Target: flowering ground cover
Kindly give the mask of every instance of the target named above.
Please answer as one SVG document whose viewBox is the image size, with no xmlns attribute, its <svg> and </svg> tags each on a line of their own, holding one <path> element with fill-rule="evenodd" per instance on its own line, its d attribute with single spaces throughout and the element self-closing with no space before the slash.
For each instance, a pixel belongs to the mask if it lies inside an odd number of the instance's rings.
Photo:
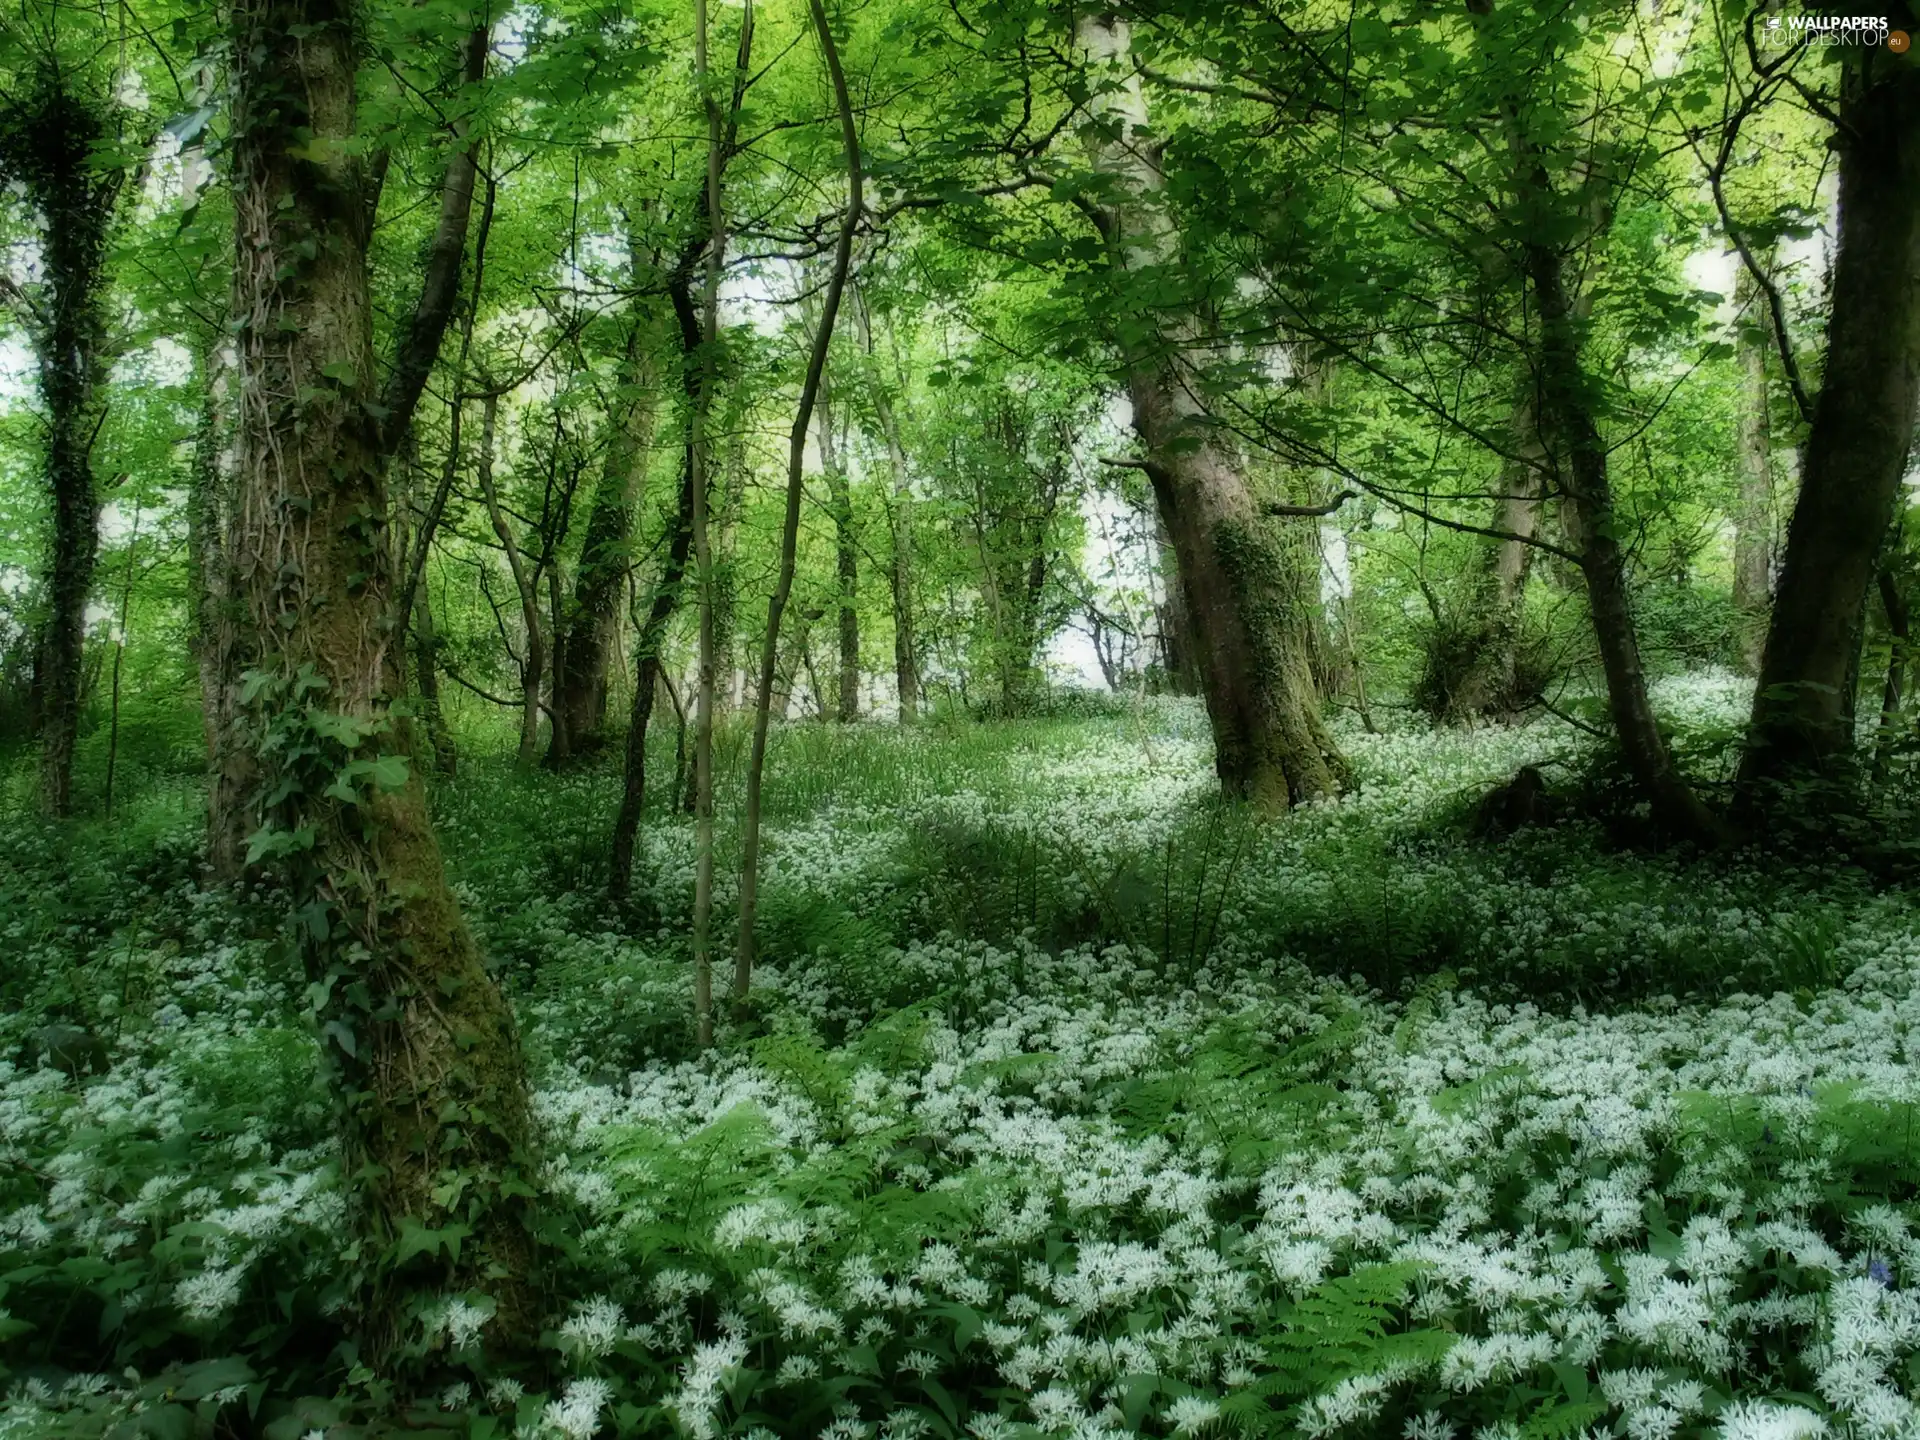
<svg viewBox="0 0 1920 1440">
<path fill-rule="evenodd" d="M 1525 762 L 1571 777 L 1588 764 L 1585 737 L 1560 723 L 1467 732 L 1342 733 L 1356 785 L 1342 802 L 1267 823 L 1213 802 L 1203 717 L 1182 702 L 995 726 L 788 729 L 773 756 L 760 993 L 706 1055 L 691 1049 L 685 960 L 691 822 L 649 817 L 639 911 L 613 923 L 593 883 L 609 788 L 595 775 L 525 784 L 480 765 L 439 796 L 441 831 L 470 914 L 514 995 L 539 1082 L 557 1249 L 546 1389 L 460 1368 L 488 1314 L 453 1300 L 434 1319 L 451 1375 L 440 1423 L 479 1436 L 719 1435 L 879 1440 L 1123 1435 L 1792 1437 L 1920 1434 L 1920 1235 L 1915 1220 L 1919 918 L 1908 895 L 1842 866 L 1638 853 L 1579 821 L 1481 843 L 1464 833 L 1474 800 Z M 26 827 L 0 840 L 0 922 L 14 1007 L 0 1028 L 0 1342 L 8 1377 L 0 1436 L 239 1435 L 346 1440 L 359 1371 L 336 1350 L 343 1211 L 298 972 L 262 922 L 272 898 L 204 893 L 193 877 L 197 814 L 161 785 L 110 845 Z M 1740 687 L 1712 674 L 1667 685 L 1660 704 L 1702 746 L 1740 719 Z M 737 758 L 722 745 L 722 840 Z"/>
</svg>

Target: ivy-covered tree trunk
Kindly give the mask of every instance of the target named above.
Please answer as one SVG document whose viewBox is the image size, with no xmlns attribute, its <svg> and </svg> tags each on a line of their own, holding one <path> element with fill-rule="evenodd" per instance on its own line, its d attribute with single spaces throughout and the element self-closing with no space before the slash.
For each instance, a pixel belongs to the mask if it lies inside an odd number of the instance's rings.
<svg viewBox="0 0 1920 1440">
<path fill-rule="evenodd" d="M 398 646 L 380 428 L 374 397 L 366 174 L 354 137 L 357 14 L 352 0 L 233 0 L 233 191 L 236 220 L 236 506 L 230 558 L 248 621 L 245 738 L 268 801 L 259 851 L 283 872 L 312 983 L 327 1072 L 340 1110 L 354 1221 L 349 1253 L 359 1296 L 355 1319 L 362 1360 L 404 1382 L 420 1381 L 448 1299 L 458 1297 L 491 1314 L 478 1343 L 495 1357 L 528 1347 L 541 1321 L 531 1207 L 535 1178 L 525 1070 L 510 1009 L 479 953 L 446 880 L 420 780 L 406 762 L 405 716 L 395 712 Z"/>
<path fill-rule="evenodd" d="M 1760 670 L 1748 740 L 1737 782 L 1740 803 L 1755 808 L 1767 786 L 1830 773 L 1850 759 L 1854 744 L 1849 678 L 1858 644 L 1860 619 L 1900 489 L 1920 401 L 1920 70 L 1911 54 L 1893 54 L 1881 46 L 1842 49 L 1840 121 L 1832 142 L 1839 153 L 1839 236 L 1833 271 L 1826 365 L 1804 458 L 1800 491 L 1790 524 Z M 1901 4 L 1888 16 L 1896 27 L 1919 29 L 1912 6 Z"/>
<path fill-rule="evenodd" d="M 658 401 L 650 316 L 641 314 L 631 324 L 621 365 L 616 410 L 605 465 L 594 495 L 564 630 L 555 637 L 554 727 L 546 763 L 558 767 L 574 758 L 596 755 L 606 744 L 607 683 L 620 602 L 631 566 L 632 526 L 645 484 Z"/>
<path fill-rule="evenodd" d="M 106 244 L 118 179 L 96 168 L 95 148 L 107 138 L 104 100 L 79 92 L 70 78 L 50 63 L 28 78 L 25 93 L 0 109 L 0 177 L 20 183 L 42 217 L 42 292 L 33 339 L 43 411 L 42 471 L 51 511 L 46 618 L 38 640 L 35 677 L 40 707 L 42 807 L 54 817 L 71 813 L 73 761 L 81 711 L 86 610 L 97 556 L 99 506 L 90 457 L 99 426 L 107 339 L 104 306 Z"/>
<path fill-rule="evenodd" d="M 1172 544 L 1215 745 L 1216 770 L 1226 792 L 1275 808 L 1335 794 L 1343 764 L 1321 717 L 1306 650 L 1306 617 L 1286 585 L 1279 538 L 1252 496 L 1239 455 L 1193 398 L 1207 349 L 1198 317 L 1161 318 L 1162 297 L 1143 303 L 1160 334 L 1128 362 L 1127 386 L 1160 517 Z M 1099 121 L 1088 139 L 1094 166 L 1112 185 L 1099 220 L 1116 273 L 1148 287 L 1159 287 L 1181 266 L 1181 239 L 1163 209 L 1164 180 L 1138 75 L 1131 65 L 1129 24 L 1115 15 L 1094 13 L 1078 19 L 1075 36 L 1091 67 L 1102 72 L 1096 103 Z"/>
<path fill-rule="evenodd" d="M 1770 602 L 1770 571 L 1773 556 L 1771 447 L 1766 332 L 1754 281 L 1743 264 L 1736 281 L 1736 299 L 1743 311 L 1737 342 L 1740 382 L 1737 433 L 1739 471 L 1734 514 L 1733 600 L 1741 628 L 1738 641 L 1741 662 L 1750 674 L 1759 670 Z"/>
</svg>

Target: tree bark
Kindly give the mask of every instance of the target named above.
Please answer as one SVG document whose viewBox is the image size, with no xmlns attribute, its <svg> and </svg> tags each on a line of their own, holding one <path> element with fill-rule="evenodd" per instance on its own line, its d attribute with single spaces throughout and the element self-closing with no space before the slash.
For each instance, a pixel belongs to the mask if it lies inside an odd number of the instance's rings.
<svg viewBox="0 0 1920 1440">
<path fill-rule="evenodd" d="M 637 313 L 630 328 L 620 370 L 619 396 L 605 466 L 593 499 L 565 629 L 556 635 L 553 740 L 547 762 L 557 768 L 576 758 L 594 755 L 605 745 L 608 673 L 619 604 L 631 565 L 631 531 L 647 477 L 657 405 L 656 376 L 651 354 L 652 317 Z"/>
<path fill-rule="evenodd" d="M 530 1349 L 539 1329 L 538 1256 L 530 1205 L 537 1181 L 525 1073 L 510 1007 L 483 962 L 446 880 L 419 776 L 406 765 L 406 718 L 395 711 L 397 660 L 381 422 L 375 418 L 366 175 L 354 142 L 357 12 L 351 0 L 235 0 L 231 8 L 234 105 L 236 512 L 229 548 L 249 624 L 246 736 L 268 805 L 257 851 L 283 871 L 306 962 L 331 1090 L 338 1100 L 357 1242 L 355 1323 L 361 1362 L 395 1375 L 403 1395 L 430 1377 L 401 1358 L 452 1294 L 493 1309 L 477 1343 L 497 1357 Z"/>
<path fill-rule="evenodd" d="M 1773 557 L 1771 448 L 1766 327 L 1757 317 L 1746 314 L 1756 306 L 1755 283 L 1743 264 L 1736 282 L 1736 299 L 1744 316 L 1739 323 L 1737 349 L 1741 380 L 1737 427 L 1739 473 L 1735 507 L 1733 598 L 1741 629 L 1737 638 L 1742 666 L 1751 675 L 1759 672 L 1770 601 L 1770 571 Z"/>
<path fill-rule="evenodd" d="M 377 464 L 388 466 L 407 435 L 455 308 L 478 169 L 464 118 L 455 122 L 436 229 L 429 247 L 419 300 L 403 332 L 376 410 L 375 441 Z M 248 839 L 259 819 L 248 803 L 256 782 L 250 757 L 236 727 L 241 713 L 241 675 L 252 666 L 251 636 L 243 624 L 221 633 L 226 643 L 218 665 L 225 689 L 216 697 L 203 696 L 213 717 L 207 728 L 211 754 L 208 814 L 208 867 L 216 880 L 235 880 L 243 873 Z M 436 494 L 415 536 L 410 567 L 394 586 L 394 607 L 385 624 L 403 635 L 409 627 L 439 519 L 456 472 L 459 448 L 459 391 L 479 303 L 486 245 L 493 209 L 493 186 L 488 184 L 476 242 L 472 291 L 454 384 L 453 425 L 447 460 Z M 461 49 L 460 81 L 471 85 L 484 79 L 490 32 L 485 26 L 468 31 Z M 378 206 L 380 169 L 354 200 L 367 212 L 356 220 L 369 225 Z M 405 651 L 403 645 L 392 652 L 396 694 L 404 689 Z M 228 605 L 239 608 L 239 580 L 227 577 Z M 329 14 L 354 1 L 337 0 Z"/>
<path fill-rule="evenodd" d="M 1843 49 L 1840 124 L 1832 143 L 1839 152 L 1839 232 L 1833 272 L 1825 374 L 1817 401 L 1764 649 L 1747 746 L 1737 779 L 1737 800 L 1745 810 L 1761 809 L 1765 790 L 1804 777 L 1838 777 L 1854 751 L 1847 680 L 1865 600 L 1894 509 L 1912 440 L 1920 382 L 1920 66 L 1879 46 Z M 1889 15 L 1896 27 L 1917 29 L 1912 6 L 1901 4 Z"/>
<path fill-rule="evenodd" d="M 1225 791 L 1273 810 L 1338 791 L 1343 764 L 1321 718 L 1305 651 L 1304 617 L 1285 591 L 1276 536 L 1254 500 L 1232 443 L 1211 423 L 1193 394 L 1206 352 L 1203 327 L 1196 315 L 1155 320 L 1160 339 L 1152 354 L 1138 346 L 1127 360 L 1127 386 L 1161 520 L 1173 547 L 1214 740 L 1216 770 Z M 1130 27 L 1122 18 L 1094 13 L 1076 21 L 1076 40 L 1090 67 L 1107 73 L 1094 103 L 1101 123 L 1087 138 L 1095 170 L 1110 178 L 1121 198 L 1098 211 L 1114 271 L 1150 281 L 1170 275 L 1180 264 L 1180 237 L 1161 208 L 1165 184 L 1138 74 L 1130 64 Z"/>
</svg>

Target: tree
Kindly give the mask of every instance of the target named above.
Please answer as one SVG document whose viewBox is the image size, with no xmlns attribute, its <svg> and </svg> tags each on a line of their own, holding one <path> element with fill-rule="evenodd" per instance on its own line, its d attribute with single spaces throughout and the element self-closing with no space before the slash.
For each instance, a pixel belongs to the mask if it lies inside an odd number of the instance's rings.
<svg viewBox="0 0 1920 1440">
<path fill-rule="evenodd" d="M 1139 75 L 1130 65 L 1130 24 L 1119 16 L 1094 12 L 1079 18 L 1074 35 L 1096 98 L 1086 139 L 1094 171 L 1104 185 L 1088 209 L 1103 237 L 1125 303 L 1131 281 L 1136 312 L 1122 326 L 1152 337 L 1123 346 L 1127 388 L 1155 499 L 1172 544 L 1215 744 L 1217 772 L 1226 791 L 1274 809 L 1335 794 L 1343 764 L 1322 720 L 1307 663 L 1304 616 L 1284 598 L 1276 541 L 1247 481 L 1232 438 L 1211 421 L 1202 402 L 1209 345 L 1200 316 L 1190 308 L 1166 318 L 1155 291 L 1178 282 L 1184 262 L 1180 235 L 1166 208 L 1166 185 Z"/>
<path fill-rule="evenodd" d="M 36 672 L 42 742 L 39 790 L 43 808 L 57 818 L 71 812 L 73 755 L 80 719 L 85 620 L 98 544 L 99 503 L 90 456 L 101 415 L 108 354 L 105 306 L 107 236 L 125 169 L 102 155 L 114 125 L 111 103 L 52 55 L 32 59 L 23 95 L 0 112 L 0 175 L 19 184 L 40 215 L 43 278 L 38 299 L 26 302 L 44 411 L 42 473 L 52 512 L 46 619 L 38 641 Z"/>
<path fill-rule="evenodd" d="M 596 753 L 605 743 L 608 674 L 620 598 L 631 569 L 632 527 L 651 459 L 658 395 L 654 355 L 657 299 L 647 296 L 634 300 L 617 376 L 603 470 L 594 494 L 566 621 L 556 639 L 556 665 L 553 704 L 554 723 L 547 762 L 555 766 Z M 628 217 L 631 283 L 638 289 L 650 264 L 640 241 L 637 207 Z"/>
<path fill-rule="evenodd" d="M 485 78 L 491 30 L 484 17 L 460 31 L 454 75 L 446 168 L 439 186 L 439 204 L 411 314 L 395 339 L 393 362 L 374 402 L 373 452 L 384 490 L 386 472 L 404 443 L 454 311 L 464 269 L 477 168 L 469 122 L 470 95 Z M 217 879 L 238 879 L 258 816 L 247 800 L 258 788 L 249 746 L 234 728 L 242 713 L 242 677 L 258 658 L 248 649 L 255 637 L 246 625 L 217 626 L 209 636 L 216 649 L 208 666 L 211 682 L 226 693 L 211 703 L 208 834 L 209 866 Z M 457 452 L 457 427 L 448 466 L 414 538 L 413 557 L 392 598 L 395 609 L 388 623 L 403 630 L 412 612 L 453 476 Z M 371 220 L 378 210 L 391 157 L 391 148 L 382 148 L 355 196 Z M 219 581 L 223 595 L 238 598 L 244 588 L 230 572 Z M 240 269 L 247 252 L 236 254 L 235 301 L 242 299 Z M 230 568 L 243 562 L 230 542 L 221 563 Z M 405 667 L 404 646 L 389 657 L 399 676 Z M 251 323 L 246 310 L 239 310 L 236 322 Z M 363 254 L 371 238 L 361 237 Z M 478 305 L 478 273 L 473 304 Z"/>
<path fill-rule="evenodd" d="M 857 334 L 868 383 L 866 392 L 884 443 L 890 482 L 887 504 L 891 551 L 888 579 L 894 634 L 895 673 L 899 720 L 906 725 L 917 721 L 919 701 L 919 664 L 914 615 L 914 497 L 907 457 L 893 403 L 892 387 L 875 348 L 871 311 L 864 291 L 856 286 L 854 294 Z M 897 347 L 892 354 L 892 374 L 900 373 Z"/>
<path fill-rule="evenodd" d="M 1799 496 L 1791 517 L 1738 782 L 1738 802 L 1749 811 L 1763 808 L 1767 791 L 1800 778 L 1834 778 L 1854 754 L 1851 690 L 1863 611 L 1909 455 L 1920 394 L 1920 66 L 1881 47 L 1841 47 L 1839 98 L 1832 144 L 1839 154 L 1839 232 L 1833 270 L 1825 368 L 1805 451 Z M 1887 16 L 1894 28 L 1920 29 L 1912 6 L 1899 3 Z"/>
<path fill-rule="evenodd" d="M 823 376 L 819 394 L 818 446 L 829 495 L 829 510 L 833 521 L 836 564 L 836 603 L 838 658 L 836 719 L 848 724 L 859 718 L 860 640 L 858 601 L 858 537 L 855 524 L 852 481 L 846 467 L 845 447 L 836 439 L 832 384 Z"/>
<path fill-rule="evenodd" d="M 755 961 L 759 850 L 765 761 L 779 649 L 781 621 L 793 587 L 804 476 L 804 447 L 830 350 L 836 319 L 851 267 L 853 241 L 863 207 L 863 169 L 851 95 L 821 0 L 807 0 L 813 30 L 821 49 L 841 127 L 848 191 L 794 419 L 789 435 L 788 473 L 776 586 L 770 600 L 760 663 L 746 785 L 739 925 L 732 989 L 735 1010 L 746 1005 Z"/>
<path fill-rule="evenodd" d="M 1741 622 L 1740 658 L 1747 671 L 1758 674 L 1771 597 L 1771 573 L 1773 556 L 1771 440 L 1766 332 L 1753 308 L 1758 294 L 1751 273 L 1743 267 L 1736 280 L 1736 302 L 1741 314 L 1737 342 L 1740 379 L 1738 422 L 1738 485 L 1735 510 L 1733 604 Z"/>
<path fill-rule="evenodd" d="M 354 139 L 358 16 L 352 0 L 235 0 L 231 10 L 234 99 L 232 177 L 236 217 L 235 518 L 228 554 L 248 616 L 242 735 L 260 777 L 263 827 L 251 850 L 284 872 L 340 1119 L 357 1234 L 358 1330 L 363 1358 L 386 1369 L 422 1352 L 435 1308 L 457 1293 L 491 1313 L 484 1344 L 505 1354 L 538 1333 L 538 1250 L 532 1220 L 534 1159 L 525 1072 L 510 1008 L 482 959 L 445 878 L 420 779 L 407 763 L 407 719 L 398 711 L 396 584 L 386 534 L 386 447 L 392 414 L 376 403 L 367 259 L 369 176 Z M 460 1245 L 421 1245 L 419 1237 L 453 1235 Z"/>
</svg>

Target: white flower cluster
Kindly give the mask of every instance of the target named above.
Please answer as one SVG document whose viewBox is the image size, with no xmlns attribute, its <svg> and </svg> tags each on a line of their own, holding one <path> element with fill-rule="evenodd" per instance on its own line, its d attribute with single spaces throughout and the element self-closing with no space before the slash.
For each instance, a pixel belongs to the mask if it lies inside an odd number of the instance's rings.
<svg viewBox="0 0 1920 1440">
<path fill-rule="evenodd" d="M 1211 768 L 1193 707 L 1160 701 L 1047 745 L 950 764 L 937 736 L 860 735 L 905 798 L 824 793 L 806 818 L 770 827 L 769 897 L 852 919 L 810 953 L 784 954 L 757 976 L 771 1034 L 699 1057 L 608 1062 L 621 1028 L 665 1032 L 685 1017 L 672 933 L 644 943 L 602 933 L 584 908 L 558 900 L 523 917 L 557 977 L 529 982 L 552 1187 L 579 1204 L 596 1281 L 554 1320 L 571 1379 L 553 1396 L 480 1386 L 531 1440 L 590 1440 L 626 1405 L 692 1439 L 914 1440 L 923 1434 L 1225 1435 L 1253 1414 L 1305 1435 L 1507 1440 L 1571 1413 L 1570 1432 L 1645 1440 L 1919 1434 L 1920 1257 L 1903 1136 L 1920 1098 L 1920 921 L 1898 896 L 1864 896 L 1841 878 L 1621 857 L 1562 834 L 1491 850 L 1426 842 L 1421 827 L 1525 763 L 1578 757 L 1584 741 L 1562 728 L 1342 736 L 1362 782 L 1352 797 L 1263 828 L 1201 811 Z M 164 1061 L 131 1053 L 85 1084 L 46 1070 L 0 1070 L 0 1153 L 33 1168 L 35 1197 L 0 1214 L 0 1248 L 40 1254 L 126 1250 L 178 1226 L 190 1257 L 130 1304 L 169 1305 L 195 1326 L 235 1316 L 262 1268 L 304 1254 L 323 1275 L 341 1217 L 320 1155 L 243 1127 L 187 1168 L 126 1184 L 88 1154 L 85 1135 L 163 1136 L 247 1034 L 186 975 L 179 1041 Z M 998 837 L 1035 910 L 1113 910 L 1125 939 L 1061 944 L 1028 932 L 866 944 L 859 926 L 902 898 L 891 893 L 906 849 L 954 835 Z M 1653 976 L 1705 958 L 1733 978 L 1700 999 L 1657 994 L 1602 1010 L 1473 981 L 1527 972 Z M 677 821 L 650 829 L 644 874 L 663 915 L 683 905 L 692 849 Z M 1734 682 L 1711 676 L 1665 687 L 1660 703 L 1699 722 L 1737 715 Z M 0 1435 L 45 1435 L 76 1394 L 44 1388 L 11 1399 Z M 1403 952 L 1424 982 L 1387 999 L 1384 971 L 1353 983 L 1316 946 L 1367 963 Z M 486 1322 L 451 1303 L 432 1318 L 456 1349 Z M 1444 928 L 1452 976 L 1412 942 Z"/>
</svg>

